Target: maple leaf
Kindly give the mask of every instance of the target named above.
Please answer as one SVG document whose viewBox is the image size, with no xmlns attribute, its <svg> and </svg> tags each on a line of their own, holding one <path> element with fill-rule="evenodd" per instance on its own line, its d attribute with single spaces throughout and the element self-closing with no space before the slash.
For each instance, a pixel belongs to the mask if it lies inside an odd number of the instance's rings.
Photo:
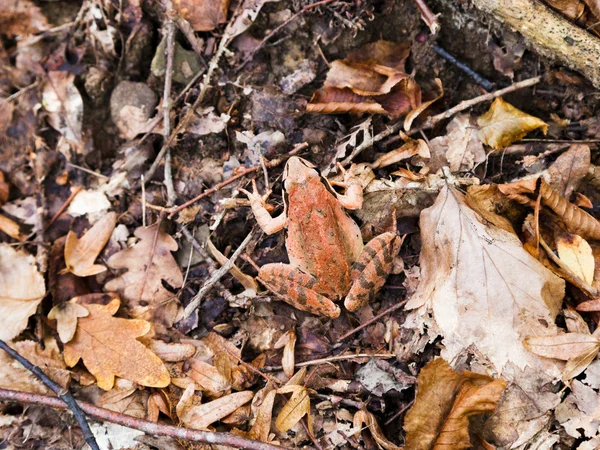
<svg viewBox="0 0 600 450">
<path fill-rule="evenodd" d="M 506 382 L 501 379 L 495 380 L 491 377 L 467 371 L 460 373 L 453 370 L 445 360 L 438 358 L 427 364 L 421 371 L 418 377 L 418 387 L 415 403 L 405 418 L 406 443 L 405 450 L 426 450 L 434 448 L 464 449 L 471 448 L 469 433 L 469 417 L 494 412 L 498 401 L 506 386 Z"/>
<path fill-rule="evenodd" d="M 105 286 L 105 290 L 118 292 L 136 317 L 152 318 L 156 325 L 172 326 L 175 320 L 179 305 L 174 294 L 165 289 L 163 282 L 174 288 L 180 288 L 183 283 L 183 275 L 171 253 L 178 248 L 176 241 L 170 236 L 164 232 L 156 224 L 148 228 L 140 227 L 134 233 L 140 240 L 132 247 L 118 252 L 109 259 L 108 266 L 113 269 L 129 269 L 123 275 L 108 282 Z"/>
<path fill-rule="evenodd" d="M 98 386 L 105 390 L 110 390 L 114 383 L 114 377 L 118 376 L 145 386 L 156 387 L 166 387 L 170 382 L 170 377 L 166 368 L 160 359 L 145 346 L 136 339 L 147 334 L 151 327 L 149 322 L 142 320 L 133 320 L 113 317 L 119 308 L 120 300 L 115 297 L 108 305 L 86 304 L 85 308 L 89 311 L 89 316 L 78 319 L 76 335 L 64 348 L 64 358 L 67 365 L 72 368 L 81 358 L 87 369 L 96 377 Z"/>
<path fill-rule="evenodd" d="M 46 292 L 44 278 L 37 268 L 35 262 L 35 258 L 23 251 L 17 250 L 7 244 L 0 244 L 0 339 L 7 341 L 14 338 L 26 328 L 29 317 L 34 314 Z"/>
<path fill-rule="evenodd" d="M 472 345 L 491 361 L 499 374 L 509 360 L 522 369 L 527 365 L 557 377 L 560 372 L 556 364 L 536 357 L 523 347 L 522 339 L 533 334 L 540 336 L 557 334 L 558 330 L 554 323 L 564 295 L 565 282 L 553 274 L 527 252 L 515 235 L 481 220 L 480 216 L 465 204 L 462 194 L 445 186 L 440 192 L 434 205 L 421 213 L 420 224 L 423 243 L 420 258 L 422 275 L 417 291 L 407 304 L 406 309 L 420 308 L 416 314 L 420 326 L 426 326 L 443 336 L 445 349 L 442 355 L 450 361 L 464 349 Z"/>
<path fill-rule="evenodd" d="M 71 230 L 67 236 L 64 253 L 65 257 L 66 267 L 65 271 L 69 271 L 80 277 L 92 276 L 105 271 L 106 267 L 94 264 L 94 262 L 110 237 L 116 225 L 116 221 L 117 217 L 116 213 L 112 212 L 104 216 L 99 220 L 80 238 Z"/>
<path fill-rule="evenodd" d="M 539 128 L 546 134 L 548 126 L 544 121 L 523 112 L 506 102 L 500 96 L 492 104 L 488 112 L 479 117 L 477 122 L 480 127 L 479 136 L 482 142 L 495 149 L 501 149 L 522 138 L 529 132 Z"/>
</svg>

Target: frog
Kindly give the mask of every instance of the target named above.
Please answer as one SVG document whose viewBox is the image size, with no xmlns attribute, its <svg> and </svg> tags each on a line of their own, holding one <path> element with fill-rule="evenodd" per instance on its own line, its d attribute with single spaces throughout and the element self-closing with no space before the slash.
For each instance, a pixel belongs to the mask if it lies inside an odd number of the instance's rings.
<svg viewBox="0 0 600 450">
<path fill-rule="evenodd" d="M 358 177 L 344 170 L 344 194 L 337 193 L 326 178 L 321 176 L 312 163 L 298 156 L 293 156 L 288 159 L 283 172 L 283 190 L 284 210 L 278 217 L 272 217 L 267 208 L 268 193 L 264 196 L 259 193 L 254 179 L 252 192 L 241 190 L 248 197 L 251 209 L 258 224 L 265 233 L 270 235 L 286 229 L 287 233 L 285 240 L 289 263 L 269 263 L 259 268 L 258 280 L 277 297 L 300 310 L 334 319 L 340 316 L 341 310 L 337 304 L 343 297 L 345 309 L 355 312 L 372 299 L 385 282 L 392 269 L 394 259 L 399 252 L 403 239 L 394 231 L 383 232 L 364 245 L 359 225 L 345 211 L 361 209 L 363 201 L 363 187 Z"/>
</svg>

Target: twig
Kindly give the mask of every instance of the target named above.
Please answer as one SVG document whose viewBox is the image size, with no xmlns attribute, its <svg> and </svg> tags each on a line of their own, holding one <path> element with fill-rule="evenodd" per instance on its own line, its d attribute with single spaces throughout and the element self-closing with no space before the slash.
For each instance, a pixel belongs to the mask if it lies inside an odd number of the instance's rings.
<svg viewBox="0 0 600 450">
<path fill-rule="evenodd" d="M 389 419 L 384 423 L 384 425 L 388 425 L 396 419 L 412 406 L 414 404 L 415 400 L 413 398 L 413 400 L 403 407 L 398 411 Z"/>
<path fill-rule="evenodd" d="M 238 68 L 237 71 L 239 71 L 243 69 L 265 45 L 272 37 L 294 20 L 302 15 L 311 9 L 331 3 L 338 0 L 322 0 L 315 3 L 307 5 L 302 9 L 298 12 L 290 17 L 281 24 L 275 28 L 264 37 L 260 43 L 245 59 Z"/>
<path fill-rule="evenodd" d="M 402 307 L 408 300 L 405 300 L 385 310 L 376 316 L 370 319 L 364 323 L 350 331 L 346 333 L 342 336 L 337 339 L 337 342 L 341 342 L 348 337 L 354 334 L 370 325 L 386 315 Z"/>
<path fill-rule="evenodd" d="M 0 340 L 0 347 L 27 369 L 38 377 L 43 383 L 47 387 L 52 390 L 73 413 L 83 433 L 85 440 L 92 450 L 100 450 L 83 412 L 68 389 L 62 387 L 51 379 L 38 367 L 33 364 L 8 345 L 2 340 Z"/>
<path fill-rule="evenodd" d="M 144 432 L 150 435 L 156 435 L 167 436 L 188 441 L 201 442 L 216 445 L 222 445 L 253 450 L 283 450 L 283 447 L 257 441 L 229 433 L 194 430 L 178 427 L 163 425 L 115 412 L 80 401 L 78 406 L 89 416 L 101 420 L 121 425 Z M 62 401 L 56 398 L 44 395 L 34 394 L 0 388 L 0 399 L 51 407 L 57 409 L 67 409 Z"/>
<path fill-rule="evenodd" d="M 431 34 L 436 35 L 440 28 L 440 25 L 436 15 L 434 14 L 425 2 L 425 0 L 413 0 L 420 12 L 422 18 L 426 25 L 430 28 Z"/>
<path fill-rule="evenodd" d="M 214 284 L 222 278 L 233 266 L 236 260 L 250 241 L 252 237 L 252 232 L 250 232 L 236 250 L 228 261 L 221 267 L 213 273 L 210 279 L 206 281 L 206 282 L 185 308 L 184 313 L 184 318 L 187 318 L 196 310 L 204 296 L 213 288 Z"/>
<path fill-rule="evenodd" d="M 74 164 L 70 162 L 67 162 L 67 165 L 76 169 L 84 172 L 102 179 L 107 180 L 111 178 L 107 176 L 81 166 Z"/>
<path fill-rule="evenodd" d="M 430 117 L 418 128 L 411 129 L 407 134 L 412 135 L 422 130 L 433 128 L 439 122 L 480 103 L 491 100 L 506 94 L 535 85 L 541 81 L 541 77 L 538 76 L 515 83 L 505 88 L 464 101 L 442 113 Z M 403 121 L 399 121 L 373 137 L 371 140 L 367 141 L 355 148 L 349 156 L 340 163 L 344 166 L 350 164 L 355 157 L 363 151 L 370 147 L 375 143 L 399 131 L 403 125 Z"/>
<path fill-rule="evenodd" d="M 454 56 L 438 45 L 434 43 L 433 47 L 434 51 L 443 58 L 455 66 L 466 74 L 487 91 L 491 91 L 493 88 L 493 83 L 488 80 L 464 63 L 460 61 Z"/>
<path fill-rule="evenodd" d="M 354 354 L 340 355 L 324 358 L 312 360 L 296 363 L 294 367 L 302 367 L 323 364 L 338 361 L 348 360 L 358 358 L 393 358 L 395 355 L 387 353 L 383 354 Z M 273 372 L 283 370 L 283 366 L 268 366 L 261 369 L 264 372 Z"/>
<path fill-rule="evenodd" d="M 174 50 L 174 37 L 175 25 L 172 19 L 170 10 L 166 15 L 166 21 L 165 28 L 167 40 L 166 45 L 166 56 L 165 79 L 163 97 L 163 129 L 164 139 L 169 140 L 171 133 L 170 119 L 171 101 L 170 96 L 171 96 Z M 170 148 L 167 147 L 165 159 L 164 174 L 164 183 L 167 190 L 167 206 L 173 206 L 176 201 L 176 195 L 173 183 L 171 164 L 171 155 Z"/>
</svg>

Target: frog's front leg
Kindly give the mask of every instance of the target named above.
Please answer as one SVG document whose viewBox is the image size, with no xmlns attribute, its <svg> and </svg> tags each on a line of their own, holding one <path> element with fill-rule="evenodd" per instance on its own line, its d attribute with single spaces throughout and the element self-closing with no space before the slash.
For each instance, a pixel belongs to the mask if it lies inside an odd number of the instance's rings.
<svg viewBox="0 0 600 450">
<path fill-rule="evenodd" d="M 373 298 L 378 291 L 383 285 L 392 269 L 393 260 L 397 255 L 400 249 L 403 239 L 394 232 L 386 232 L 374 238 L 365 245 L 358 259 L 354 264 L 352 268 L 352 276 L 353 284 L 344 302 L 345 307 L 350 311 L 356 311 L 368 301 Z"/>
<path fill-rule="evenodd" d="M 248 198 L 254 215 L 257 222 L 264 232 L 270 235 L 282 230 L 287 225 L 287 219 L 285 211 L 274 219 L 267 210 L 265 206 L 269 193 L 265 194 L 265 196 L 261 196 L 258 192 L 255 179 L 252 180 L 253 190 L 252 194 L 244 189 L 240 189 Z"/>
<path fill-rule="evenodd" d="M 320 293 L 324 290 L 319 286 L 319 282 L 315 277 L 300 270 L 290 265 L 281 263 L 266 264 L 260 268 L 258 277 L 262 284 L 266 286 L 270 291 L 289 304 L 296 308 L 313 314 L 326 316 L 332 318 L 337 318 L 340 314 L 340 308 L 329 299 Z"/>
</svg>

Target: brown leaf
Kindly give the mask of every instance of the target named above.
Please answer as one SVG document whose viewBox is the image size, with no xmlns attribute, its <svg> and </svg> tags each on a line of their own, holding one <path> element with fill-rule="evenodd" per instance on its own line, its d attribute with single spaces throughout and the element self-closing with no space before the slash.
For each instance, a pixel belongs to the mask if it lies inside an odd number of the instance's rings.
<svg viewBox="0 0 600 450">
<path fill-rule="evenodd" d="M 508 201 L 505 196 L 500 193 L 497 185 L 473 185 L 468 187 L 465 199 L 467 205 L 485 219 L 497 227 L 511 233 L 516 235 L 513 227 L 510 221 L 503 216 L 499 215 L 497 211 L 501 210 L 504 203 Z"/>
<path fill-rule="evenodd" d="M 291 397 L 282 408 L 276 419 L 276 426 L 280 432 L 285 433 L 300 421 L 304 415 L 308 415 L 310 418 L 310 400 L 307 389 L 301 385 L 291 384 L 278 389 L 277 394 L 293 393 Z"/>
<path fill-rule="evenodd" d="M 10 37 L 14 37 L 18 36 L 22 37 L 33 34 L 39 33 L 49 28 L 49 25 L 46 18 L 42 13 L 39 7 L 35 5 L 29 0 L 3 0 L 0 4 L 0 35 L 4 35 Z"/>
<path fill-rule="evenodd" d="M 273 406 L 277 392 L 271 386 L 267 386 L 256 395 L 258 396 L 263 393 L 264 397 L 256 413 L 254 424 L 248 433 L 248 437 L 259 440 L 263 442 L 269 442 L 269 436 L 271 425 Z"/>
<path fill-rule="evenodd" d="M 479 133 L 479 137 L 483 143 L 495 149 L 501 149 L 522 138 L 528 133 L 540 127 L 545 135 L 548 127 L 546 123 L 539 119 L 523 112 L 506 102 L 500 96 L 492 104 L 489 110 L 483 115 L 479 117 L 477 122 L 480 127 Z"/>
<path fill-rule="evenodd" d="M 443 187 L 434 205 L 421 213 L 420 224 L 422 240 L 421 260 L 421 280 L 417 291 L 407 304 L 406 309 L 421 308 L 416 313 L 421 326 L 427 326 L 443 336 L 444 358 L 452 359 L 467 347 L 473 346 L 489 359 L 499 373 L 509 361 L 522 368 L 528 366 L 558 376 L 559 368 L 545 360 L 535 357 L 523 347 L 522 339 L 534 333 L 538 335 L 556 335 L 558 330 L 554 323 L 564 295 L 565 283 L 525 251 L 519 239 L 513 234 L 485 222 L 465 204 L 462 194 L 448 187 Z"/>
<path fill-rule="evenodd" d="M 175 362 L 184 361 L 194 356 L 196 349 L 192 344 L 178 343 L 167 343 L 161 340 L 152 340 L 149 347 L 162 361 L 169 362 Z"/>
<path fill-rule="evenodd" d="M 129 269 L 123 275 L 108 282 L 105 286 L 106 290 L 119 292 L 123 297 L 128 308 L 134 311 L 136 317 L 151 318 L 156 325 L 170 328 L 174 323 L 179 306 L 176 296 L 163 287 L 163 282 L 175 289 L 182 287 L 183 279 L 181 271 L 171 253 L 177 250 L 177 244 L 174 239 L 164 232 L 156 224 L 150 227 L 136 229 L 135 234 L 140 240 L 132 247 L 124 250 L 112 256 L 108 262 L 108 266 L 113 269 Z"/>
<path fill-rule="evenodd" d="M 82 277 L 92 276 L 105 271 L 106 267 L 94 264 L 96 259 L 108 241 L 116 225 L 117 214 L 112 212 L 105 215 L 99 220 L 79 239 L 73 230 L 68 233 L 64 251 L 66 266 L 66 270 L 71 272 L 77 276 Z"/>
<path fill-rule="evenodd" d="M 420 139 L 414 140 L 407 137 L 408 140 L 400 147 L 384 154 L 378 158 L 370 165 L 371 169 L 382 168 L 396 163 L 412 157 L 413 156 L 418 155 L 426 159 L 430 157 L 430 151 L 426 142 Z"/>
<path fill-rule="evenodd" d="M 594 280 L 595 262 L 591 247 L 584 239 L 577 235 L 567 233 L 563 233 L 556 239 L 556 248 L 560 259 L 571 271 L 575 275 L 590 285 Z"/>
<path fill-rule="evenodd" d="M 451 172 L 467 171 L 471 170 L 476 164 L 485 161 L 486 153 L 468 114 L 461 114 L 453 118 L 446 128 L 447 132 L 444 136 L 436 137 L 429 142 L 432 159 L 430 166 L 433 172 L 437 171 L 444 165 L 449 165 Z"/>
<path fill-rule="evenodd" d="M 465 371 L 461 374 L 454 371 L 444 359 L 439 358 L 427 364 L 421 371 L 418 378 L 418 387 L 415 403 L 406 416 L 404 427 L 406 434 L 405 450 L 427 450 L 435 448 L 463 449 L 471 447 L 468 428 L 470 416 L 493 412 L 506 385 L 505 381 L 501 379 L 495 380 L 488 376 Z"/>
<path fill-rule="evenodd" d="M 588 173 L 590 165 L 591 153 L 588 145 L 575 144 L 571 146 L 569 150 L 558 157 L 554 163 L 549 167 L 544 177 L 548 183 L 558 194 L 567 199 L 570 197 L 574 190 L 576 190 L 583 179 Z"/>
<path fill-rule="evenodd" d="M 353 422 L 353 427 L 356 429 L 362 429 L 364 424 L 366 424 L 373 437 L 379 446 L 386 450 L 402 450 L 402 448 L 394 444 L 387 439 L 376 420 L 374 415 L 365 410 L 360 410 L 354 415 Z"/>
<path fill-rule="evenodd" d="M 17 223 L 5 216 L 0 213 L 0 231 L 5 233 L 12 238 L 17 240 L 21 240 L 21 236 L 20 227 Z"/>
<path fill-rule="evenodd" d="M 432 104 L 438 100 L 443 97 L 444 93 L 442 82 L 438 77 L 434 80 L 439 92 L 435 97 L 429 100 L 423 102 L 416 108 L 407 114 L 403 126 L 405 131 L 409 131 L 414 120 L 425 110 Z"/>
<path fill-rule="evenodd" d="M 204 404 L 198 405 L 192 405 L 192 399 L 194 394 L 194 390 L 193 386 L 189 386 L 184 392 L 176 408 L 177 414 L 180 419 L 187 427 L 195 429 L 205 429 L 210 425 L 234 412 L 238 408 L 252 400 L 255 394 L 251 391 L 236 392 Z"/>
<path fill-rule="evenodd" d="M 132 381 L 121 379 L 117 379 L 114 387 L 100 396 L 96 402 L 97 405 L 107 409 L 141 419 L 146 419 L 148 410 L 148 399 L 149 395 L 148 391 L 138 390 Z"/>
<path fill-rule="evenodd" d="M 34 257 L 7 244 L 0 244 L 0 339 L 7 341 L 13 339 L 27 327 L 29 317 L 34 314 L 39 304 L 46 294 L 44 279 L 43 275 L 37 269 Z"/>
<path fill-rule="evenodd" d="M 221 374 L 217 368 L 205 362 L 195 358 L 188 360 L 191 368 L 188 374 L 197 384 L 201 388 L 205 391 L 210 398 L 217 398 L 222 396 L 231 391 L 231 381 Z"/>
<path fill-rule="evenodd" d="M 188 21 L 195 31 L 212 31 L 220 24 L 224 23 L 227 18 L 227 14 L 229 6 L 229 0 L 173 0 L 173 6 L 182 17 Z"/>
<path fill-rule="evenodd" d="M 160 359 L 136 339 L 147 334 L 151 327 L 150 323 L 143 320 L 132 320 L 113 317 L 119 308 L 120 302 L 119 298 L 115 298 L 107 305 L 85 304 L 90 316 L 78 319 L 77 329 L 74 339 L 65 345 L 64 356 L 66 364 L 71 368 L 82 358 L 86 367 L 96 378 L 99 387 L 105 390 L 112 389 L 115 375 L 148 387 L 166 387 L 170 382 L 169 373 Z"/>
<path fill-rule="evenodd" d="M 43 84 L 43 91 L 42 104 L 48 113 L 48 122 L 55 130 L 59 132 L 71 143 L 78 144 L 82 142 L 83 99 L 74 84 L 75 75 L 64 71 L 52 71 L 48 73 L 47 81 Z"/>
<path fill-rule="evenodd" d="M 290 378 L 294 375 L 295 363 L 294 351 L 296 342 L 296 334 L 293 330 L 289 330 L 281 336 L 275 344 L 274 343 L 274 348 L 277 349 L 284 348 L 282 360 L 282 364 L 283 370 L 286 376 Z"/>
<path fill-rule="evenodd" d="M 54 306 L 48 315 L 48 319 L 57 321 L 57 331 L 62 343 L 65 344 L 71 341 L 76 331 L 78 318 L 82 317 L 86 317 L 90 314 L 87 309 L 77 303 L 77 297 L 76 297 L 67 302 Z"/>
</svg>

